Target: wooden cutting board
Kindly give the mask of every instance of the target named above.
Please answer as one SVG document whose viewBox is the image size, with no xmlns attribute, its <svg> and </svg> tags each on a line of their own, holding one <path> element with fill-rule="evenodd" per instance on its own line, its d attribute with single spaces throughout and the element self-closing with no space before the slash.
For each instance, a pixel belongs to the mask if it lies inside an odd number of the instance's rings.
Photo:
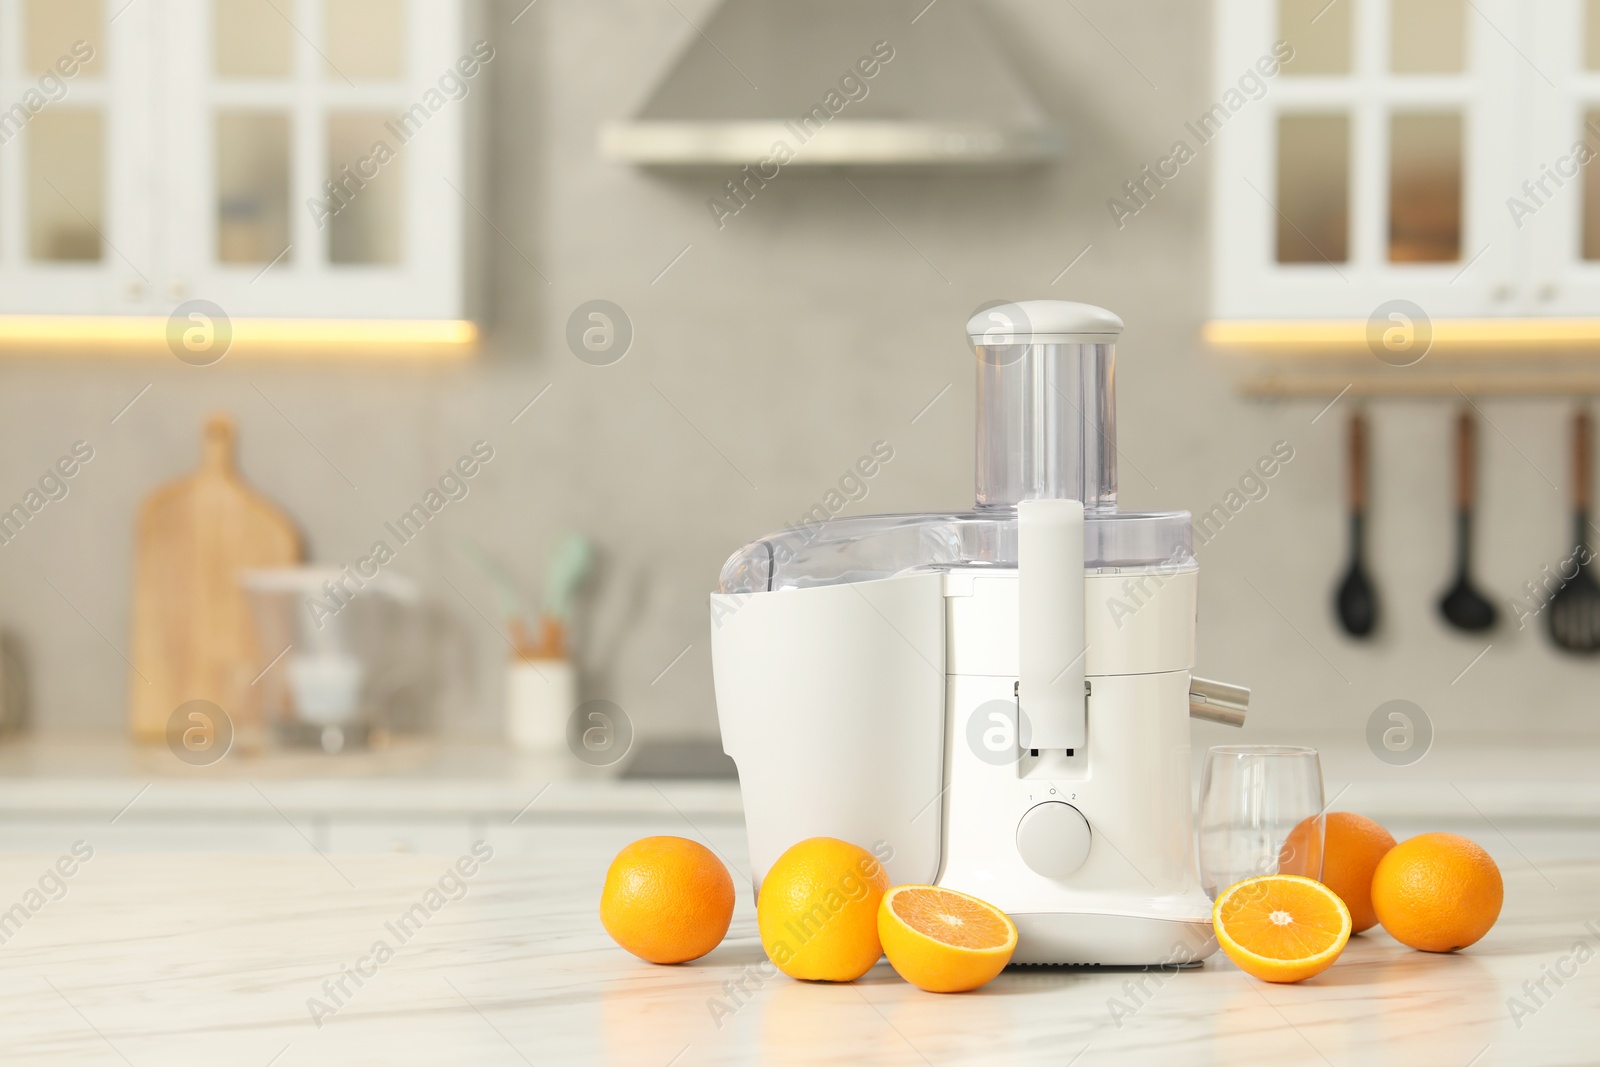
<svg viewBox="0 0 1600 1067">
<path fill-rule="evenodd" d="M 246 596 L 238 579 L 246 569 L 294 565 L 301 559 L 300 537 L 287 516 L 243 481 L 234 465 L 235 425 L 229 416 L 213 415 L 204 426 L 199 469 L 155 490 L 145 499 L 138 517 L 135 548 L 130 693 L 130 730 L 137 741 L 162 741 L 172 714 L 186 700 L 207 699 L 222 707 L 233 720 L 235 735 L 243 739 L 260 732 L 259 695 L 250 683 L 267 663 L 256 646 Z"/>
</svg>

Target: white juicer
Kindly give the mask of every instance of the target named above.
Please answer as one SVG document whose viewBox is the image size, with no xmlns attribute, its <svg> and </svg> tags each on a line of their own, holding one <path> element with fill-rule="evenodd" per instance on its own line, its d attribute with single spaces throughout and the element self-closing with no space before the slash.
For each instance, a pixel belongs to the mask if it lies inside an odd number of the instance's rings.
<svg viewBox="0 0 1600 1067">
<path fill-rule="evenodd" d="M 810 836 L 833 836 L 870 849 L 883 860 L 893 883 L 931 883 L 973 894 L 1008 912 L 1020 931 L 1014 963 L 1172 966 L 1201 960 L 1217 948 L 1192 848 L 1189 717 L 1242 724 L 1248 690 L 1192 677 L 1198 573 L 1188 512 L 1124 513 L 1116 508 L 1114 348 L 1123 323 L 1105 309 L 1062 301 L 1028 301 L 989 308 L 967 324 L 978 357 L 977 500 L 973 512 L 838 519 L 793 528 L 752 542 L 728 560 L 711 603 L 714 682 L 724 749 L 738 764 L 755 886 L 784 849 Z"/>
</svg>

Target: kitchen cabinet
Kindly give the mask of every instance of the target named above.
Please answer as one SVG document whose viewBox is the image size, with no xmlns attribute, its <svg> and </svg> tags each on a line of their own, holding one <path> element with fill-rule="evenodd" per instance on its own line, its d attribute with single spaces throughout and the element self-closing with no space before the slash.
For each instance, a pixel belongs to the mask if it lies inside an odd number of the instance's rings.
<svg viewBox="0 0 1600 1067">
<path fill-rule="evenodd" d="M 392 854 L 456 855 L 469 850 L 474 841 L 486 840 L 507 856 L 538 856 L 551 837 L 581 841 L 594 835 L 596 826 L 614 826 L 619 820 L 648 821 L 652 833 L 681 835 L 688 830 L 681 815 L 668 811 L 646 815 L 630 814 L 563 813 L 554 817 L 542 814 L 512 823 L 504 812 L 380 813 L 341 811 L 275 811 L 263 804 L 255 811 L 129 813 L 112 825 L 106 819 L 70 812 L 37 812 L 0 818 L 0 853 L 45 853 L 67 850 L 73 841 L 85 840 L 101 851 L 120 854 L 163 853 L 259 853 L 290 856 L 318 852 L 329 855 Z M 694 823 L 716 848 L 742 848 L 743 824 L 736 816 L 696 814 Z"/>
<path fill-rule="evenodd" d="M 1595 0 L 1558 0 L 1552 4 L 1519 4 L 1519 12 L 1531 25 L 1525 80 L 1527 101 L 1518 111 L 1528 120 L 1526 134 L 1531 147 L 1521 155 L 1521 168 L 1505 206 L 1509 218 L 1514 212 L 1526 241 L 1524 298 L 1538 314 L 1593 316 L 1600 307 L 1600 3 Z"/>
<path fill-rule="evenodd" d="M 483 98 L 494 46 L 473 36 L 471 0 L 167 0 L 162 4 L 104 0 L 9 0 L 0 9 L 0 314 L 160 318 L 192 298 L 211 302 L 234 320 L 463 320 L 470 317 L 467 221 L 478 201 L 468 152 L 470 115 Z"/>
<path fill-rule="evenodd" d="M 74 841 L 85 840 L 98 851 L 133 854 L 191 852 L 252 852 L 282 855 L 309 853 L 308 839 L 324 851 L 328 847 L 326 819 L 302 818 L 295 828 L 271 811 L 257 817 L 195 815 L 154 819 L 122 818 L 112 825 L 105 817 L 88 817 L 72 813 L 35 813 L 26 817 L 10 816 L 0 821 L 0 852 L 48 854 L 68 850 Z"/>
<path fill-rule="evenodd" d="M 1213 189 L 1214 325 L 1250 320 L 1390 321 L 1384 307 L 1404 299 L 1432 320 L 1480 318 L 1600 319 L 1600 168 L 1589 163 L 1600 151 L 1600 4 L 1590 0 L 1469 0 L 1221 0 L 1216 9 L 1217 105 L 1198 120 L 1215 156 Z M 1600 334 L 1578 322 L 1554 339 L 1547 322 L 1536 341 L 1594 341 Z"/>
</svg>

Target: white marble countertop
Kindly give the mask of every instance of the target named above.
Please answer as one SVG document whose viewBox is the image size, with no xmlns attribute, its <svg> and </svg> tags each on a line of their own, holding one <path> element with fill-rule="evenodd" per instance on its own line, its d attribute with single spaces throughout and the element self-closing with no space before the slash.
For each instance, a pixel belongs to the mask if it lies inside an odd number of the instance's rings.
<svg viewBox="0 0 1600 1067">
<path fill-rule="evenodd" d="M 1376 931 L 1356 938 L 1334 969 L 1300 986 L 1269 986 L 1247 978 L 1221 957 L 1132 993 L 1138 972 L 1015 968 L 974 994 L 937 997 L 906 985 L 883 963 L 855 984 L 835 986 L 750 978 L 761 957 L 749 892 L 741 892 L 729 939 L 701 962 L 661 968 L 635 960 L 607 940 L 595 913 L 608 860 L 624 843 L 651 832 L 706 836 L 745 884 L 743 835 L 737 819 L 668 816 L 546 821 L 514 837 L 489 830 L 494 856 L 462 881 L 458 899 L 427 898 L 458 856 L 212 856 L 97 854 L 75 867 L 64 896 L 43 903 L 0 947 L 0 1062 L 21 1064 L 244 1065 L 381 1064 L 616 1064 L 681 1067 L 705 1064 L 1074 1065 L 1124 1064 L 1337 1065 L 1508 1065 L 1596 1063 L 1600 960 L 1585 962 L 1519 1021 L 1507 1001 L 1561 963 L 1577 941 L 1600 944 L 1600 866 L 1593 833 L 1545 830 L 1510 843 L 1484 835 L 1506 874 L 1507 902 L 1498 926 L 1472 949 L 1449 957 L 1415 953 Z M 0 909 L 22 900 L 59 857 L 54 853 L 0 858 Z M 337 996 L 323 987 L 348 965 L 368 974 Z M 401 939 L 392 924 L 419 902 L 427 917 Z M 379 940 L 395 949 L 392 960 L 366 963 Z M 1114 997 L 1135 1009 L 1118 1023 L 1108 1006 Z M 719 1025 L 711 1011 L 718 1000 L 734 1009 Z M 332 1012 L 313 1022 L 314 997 Z"/>
</svg>

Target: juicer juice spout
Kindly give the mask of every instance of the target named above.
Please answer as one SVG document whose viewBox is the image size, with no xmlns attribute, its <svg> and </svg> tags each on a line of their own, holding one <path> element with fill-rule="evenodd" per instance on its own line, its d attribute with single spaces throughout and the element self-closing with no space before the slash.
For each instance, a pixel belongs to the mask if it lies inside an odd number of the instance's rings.
<svg viewBox="0 0 1600 1067">
<path fill-rule="evenodd" d="M 1019 671 L 1018 702 L 1026 748 L 1042 750 L 1081 750 L 1086 739 L 1086 689 L 1085 682 L 1086 636 L 1084 546 L 1084 506 L 1079 500 L 1035 499 L 1018 503 L 1018 561 Z"/>
<path fill-rule="evenodd" d="M 1191 674 L 1189 697 L 1190 716 L 1197 719 L 1235 727 L 1244 727 L 1251 694 L 1249 687 L 1199 677 Z"/>
</svg>

